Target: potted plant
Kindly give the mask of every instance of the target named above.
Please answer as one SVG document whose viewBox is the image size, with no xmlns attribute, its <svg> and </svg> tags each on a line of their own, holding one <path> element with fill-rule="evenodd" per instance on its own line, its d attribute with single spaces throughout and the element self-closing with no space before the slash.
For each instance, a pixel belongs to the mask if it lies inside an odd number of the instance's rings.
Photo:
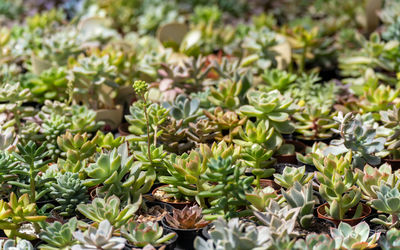
<svg viewBox="0 0 400 250">
<path fill-rule="evenodd" d="M 327 202 L 317 208 L 318 217 L 330 220 L 337 225 L 342 221 L 349 223 L 351 225 L 355 225 L 371 213 L 370 207 L 360 202 L 361 196 L 361 190 L 354 185 L 358 179 L 358 174 L 353 172 L 350 164 L 351 154 L 347 153 L 346 157 L 337 158 L 332 155 L 324 158 L 323 162 L 314 159 L 314 163 L 319 172 L 316 173 L 316 177 L 319 183 L 319 192 L 321 195 Z"/>
<path fill-rule="evenodd" d="M 173 209 L 172 214 L 167 214 L 162 221 L 163 227 L 171 230 L 175 231 L 178 235 L 177 247 L 180 247 L 184 249 L 193 249 L 193 241 L 202 229 L 210 223 L 210 221 L 205 221 L 202 215 L 202 210 L 199 206 L 195 205 L 191 207 L 187 206 L 181 210 Z"/>
<path fill-rule="evenodd" d="M 138 224 L 133 222 L 131 222 L 121 228 L 121 235 L 126 238 L 128 242 L 130 247 L 138 247 L 142 248 L 148 245 L 155 247 L 165 246 L 166 248 L 171 250 L 175 248 L 175 243 L 178 238 L 177 234 L 172 231 L 159 226 L 158 222 L 152 222 L 142 223 Z"/>
</svg>

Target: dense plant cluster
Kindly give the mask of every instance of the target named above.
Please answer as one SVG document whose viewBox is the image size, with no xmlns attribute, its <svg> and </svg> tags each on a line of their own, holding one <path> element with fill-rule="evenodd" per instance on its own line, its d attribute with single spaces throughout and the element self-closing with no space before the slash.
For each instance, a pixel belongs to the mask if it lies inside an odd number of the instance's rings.
<svg viewBox="0 0 400 250">
<path fill-rule="evenodd" d="M 78 250 L 83 249 L 196 249 L 200 250 L 245 249 L 400 249 L 400 1 L 336 0 L 249 0 L 87 0 L 17 1 L 5 0 L 0 3 L 0 167 L 0 249 Z"/>
</svg>

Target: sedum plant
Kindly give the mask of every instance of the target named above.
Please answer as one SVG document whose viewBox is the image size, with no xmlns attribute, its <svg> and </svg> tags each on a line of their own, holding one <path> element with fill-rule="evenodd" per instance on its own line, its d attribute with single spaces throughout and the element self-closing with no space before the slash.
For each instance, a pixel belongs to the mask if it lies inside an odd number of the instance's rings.
<svg viewBox="0 0 400 250">
<path fill-rule="evenodd" d="M 338 249 L 344 248 L 347 249 L 368 249 L 377 246 L 377 242 L 380 236 L 380 233 L 375 233 L 370 236 L 370 228 L 366 222 L 362 222 L 353 227 L 346 223 L 341 222 L 337 228 L 330 228 L 331 234 L 335 242 L 335 248 Z"/>
<path fill-rule="evenodd" d="M 42 250 L 58 250 L 56 249 L 65 250 L 69 250 L 74 245 L 78 242 L 74 238 L 73 234 L 77 228 L 77 219 L 74 217 L 67 222 L 63 224 L 57 221 L 51 224 L 44 222 L 41 223 L 42 232 L 39 235 L 40 239 L 46 243 L 42 244 L 37 247 Z"/>
<path fill-rule="evenodd" d="M 302 228 L 306 228 L 310 227 L 314 215 L 313 214 L 315 204 L 315 200 L 313 196 L 313 189 L 311 181 L 308 184 L 304 185 L 296 181 L 293 186 L 287 191 L 281 190 L 283 196 L 288 204 L 292 208 L 300 208 L 299 212 L 298 217 L 299 222 Z"/>
<path fill-rule="evenodd" d="M 324 158 L 323 162 L 314 159 L 314 164 L 318 171 L 316 177 L 320 184 L 319 188 L 319 192 L 324 199 L 328 202 L 329 206 L 324 207 L 327 214 L 334 219 L 341 220 L 346 218 L 346 214 L 352 207 L 357 207 L 355 212 L 352 218 L 357 218 L 361 216 L 362 212 L 362 204 L 358 202 L 361 200 L 361 192 L 360 188 L 356 187 L 355 184 L 358 178 L 358 173 L 353 173 L 350 163 L 351 154 L 348 153 L 345 157 L 336 158 L 332 155 Z"/>
<path fill-rule="evenodd" d="M 196 200 L 201 207 L 205 207 L 205 202 L 204 198 L 199 196 L 199 192 L 205 191 L 206 184 L 206 180 L 200 176 L 207 171 L 207 165 L 208 159 L 212 156 L 212 152 L 210 148 L 205 144 L 200 144 L 199 149 L 197 150 L 193 150 L 188 154 L 185 153 L 180 156 L 172 156 L 172 164 L 166 164 L 167 171 L 171 176 L 159 176 L 158 178 L 161 183 L 165 183 L 176 187 L 177 191 L 185 196 L 191 197 L 195 197 Z"/>
<path fill-rule="evenodd" d="M 202 210 L 199 206 L 195 205 L 196 206 L 188 207 L 190 206 L 186 206 L 181 210 L 179 210 L 174 208 L 172 212 L 172 216 L 171 214 L 166 214 L 165 219 L 165 220 L 172 228 L 185 229 L 199 229 L 204 227 L 210 223 L 210 221 L 208 221 L 204 220 L 202 214 Z"/>
<path fill-rule="evenodd" d="M 44 143 L 38 147 L 35 142 L 31 141 L 24 145 L 18 143 L 17 146 L 19 153 L 14 152 L 13 155 L 23 167 L 24 171 L 15 170 L 16 173 L 23 176 L 27 176 L 29 179 L 29 185 L 22 183 L 14 181 L 10 182 L 10 184 L 15 185 L 29 191 L 30 202 L 34 203 L 45 194 L 49 191 L 45 189 L 36 196 L 36 191 L 41 185 L 42 187 L 47 180 L 36 181 L 36 177 L 40 171 L 44 169 L 50 161 L 45 158 L 49 156 L 49 151 L 46 151 L 46 143 Z"/>
<path fill-rule="evenodd" d="M 89 226 L 88 230 L 82 233 L 81 231 L 77 231 L 73 233 L 74 237 L 79 241 L 80 245 L 73 245 L 71 249 L 74 250 L 95 249 L 112 250 L 120 250 L 125 247 L 126 239 L 119 237 L 113 236 L 114 228 L 108 220 L 105 220 L 100 222 L 97 230 L 95 227 Z"/>
<path fill-rule="evenodd" d="M 327 106 L 320 106 L 306 105 L 303 111 L 294 114 L 293 117 L 295 120 L 295 131 L 300 134 L 299 138 L 309 140 L 323 139 L 332 137 L 334 133 L 330 130 L 338 125 L 332 119 L 333 115 L 331 112 L 331 108 Z"/>
<path fill-rule="evenodd" d="M 158 222 L 153 222 L 149 221 L 149 222 L 138 223 L 131 222 L 121 228 L 121 235 L 125 238 L 136 247 L 144 247 L 148 245 L 152 245 L 154 247 L 158 247 L 166 244 L 176 236 L 176 233 L 172 232 L 165 234 L 163 228 L 159 226 Z"/>
<path fill-rule="evenodd" d="M 260 179 L 270 177 L 276 170 L 270 166 L 276 162 L 271 159 L 273 152 L 272 150 L 268 150 L 258 144 L 254 144 L 249 147 L 244 147 L 241 151 L 241 158 L 245 166 L 251 169 L 251 173 L 256 177 L 255 181 L 255 185 L 260 189 Z"/>
<path fill-rule="evenodd" d="M 336 140 L 332 140 L 330 145 L 324 152 L 325 155 L 331 154 L 338 155 L 348 152 L 353 152 L 353 165 L 362 169 L 366 163 L 372 165 L 376 165 L 380 164 L 380 158 L 374 154 L 384 149 L 385 138 L 376 138 L 376 129 L 373 128 L 364 123 L 360 115 L 354 115 L 351 113 L 347 113 L 344 117 L 342 112 L 339 112 L 338 116 L 334 117 L 335 121 L 339 123 L 339 129 L 334 131 L 340 135 L 342 139 Z"/>
<path fill-rule="evenodd" d="M 62 150 L 61 156 L 58 160 L 58 164 L 66 171 L 73 172 L 73 173 L 82 172 L 85 167 L 88 160 L 96 151 L 96 144 L 98 137 L 97 135 L 89 141 L 89 136 L 86 132 L 82 134 L 78 133 L 74 135 L 68 130 L 66 133 L 58 137 L 57 138 L 57 146 Z"/>
<path fill-rule="evenodd" d="M 313 173 L 308 173 L 306 174 L 305 170 L 305 166 L 299 167 L 292 167 L 286 166 L 284 169 L 282 174 L 274 174 L 274 181 L 279 185 L 284 188 L 288 189 L 294 186 L 296 182 L 298 182 L 302 185 L 304 185 L 310 182 L 314 175 Z"/>
<path fill-rule="evenodd" d="M 242 91 L 242 80 L 236 81 L 229 79 L 220 80 L 217 84 L 217 89 L 211 87 L 210 94 L 208 98 L 209 101 L 216 106 L 226 109 L 233 110 L 240 106 L 240 100 L 239 98 Z"/>
<path fill-rule="evenodd" d="M 267 249 L 271 244 L 271 236 L 269 230 L 265 227 L 255 226 L 254 224 L 242 221 L 241 222 L 238 218 L 234 218 L 228 221 L 226 221 L 221 218 L 213 222 L 215 228 L 210 231 L 210 237 L 207 241 L 198 236 L 195 240 L 194 245 L 195 249 L 200 250 L 206 250 L 229 249 L 231 250 L 236 249 L 242 249 L 246 250 L 255 249 Z"/>
<path fill-rule="evenodd" d="M 106 199 L 98 198 L 94 199 L 91 204 L 79 204 L 76 209 L 87 218 L 95 222 L 99 223 L 105 220 L 112 224 L 115 228 L 119 228 L 128 222 L 134 215 L 139 208 L 142 201 L 141 198 L 133 204 L 128 204 L 122 208 L 120 205 L 120 200 L 117 196 L 112 196 Z"/>
<path fill-rule="evenodd" d="M 239 112 L 244 115 L 250 117 L 255 117 L 260 120 L 262 120 L 271 125 L 274 129 L 280 133 L 287 134 L 294 132 L 294 126 L 290 123 L 289 119 L 289 115 L 293 114 L 297 110 L 297 106 L 293 102 L 293 101 L 290 97 L 282 95 L 278 90 L 273 90 L 269 92 L 264 92 L 252 90 L 247 93 L 247 98 L 250 105 L 244 105 L 239 108 Z"/>
<path fill-rule="evenodd" d="M 230 156 L 225 159 L 220 156 L 216 159 L 214 158 L 209 161 L 208 166 L 208 171 L 201 175 L 202 178 L 207 181 L 216 184 L 207 190 L 199 192 L 199 196 L 210 200 L 211 207 L 203 210 L 203 214 L 206 214 L 206 219 L 214 219 L 221 216 L 228 218 L 239 216 L 249 212 L 245 210 L 237 212 L 239 206 L 247 204 L 245 193 L 251 189 L 251 184 L 254 178 L 252 177 L 244 177 L 243 175 L 245 170 L 246 169 L 235 165 L 232 161 L 232 157 Z"/>
<path fill-rule="evenodd" d="M 56 200 L 59 205 L 54 208 L 55 211 L 59 211 L 61 216 L 69 216 L 74 215 L 77 205 L 88 202 L 87 188 L 79 178 L 79 174 L 75 173 L 66 172 L 65 174 L 61 174 L 56 177 L 56 182 L 51 184 L 50 189 L 50 196 Z"/>
<path fill-rule="evenodd" d="M 267 122 L 259 121 L 254 123 L 248 119 L 244 127 L 239 127 L 239 135 L 241 139 L 234 139 L 233 142 L 242 146 L 247 146 L 249 147 L 256 143 L 265 146 L 267 149 L 274 150 L 279 147 L 280 147 L 283 142 L 282 138 L 281 138 L 279 133 L 277 133 L 275 129 Z"/>
<path fill-rule="evenodd" d="M 400 202 L 400 190 L 396 187 L 392 188 L 383 183 L 379 186 L 374 186 L 375 191 L 376 189 L 377 198 L 371 201 L 370 202 L 371 206 L 381 213 L 385 213 L 390 215 L 388 217 L 382 214 L 378 214 L 378 218 L 375 218 L 370 221 L 379 224 L 381 224 L 389 228 L 394 227 L 399 227 Z"/>
<path fill-rule="evenodd" d="M 282 93 L 283 93 L 290 88 L 291 84 L 295 82 L 297 78 L 296 74 L 289 73 L 283 70 L 276 69 L 272 69 L 270 70 L 266 70 L 262 76 L 263 81 L 267 84 L 265 85 L 260 85 L 259 88 L 264 91 L 268 91 L 277 89 L 278 90 Z"/>
<path fill-rule="evenodd" d="M 229 131 L 227 135 L 223 135 L 217 136 L 214 138 L 218 140 L 223 140 L 227 142 L 227 143 L 231 143 L 234 137 L 238 134 L 241 127 L 246 122 L 247 118 L 245 117 L 241 119 L 239 117 L 236 112 L 232 111 L 228 111 L 224 112 L 224 110 L 220 107 L 216 107 L 213 113 L 206 111 L 208 110 L 203 110 L 204 113 L 210 121 L 210 123 L 217 126 L 220 131 Z"/>
<path fill-rule="evenodd" d="M 41 216 L 37 215 L 36 205 L 35 203 L 31 203 L 27 193 L 18 198 L 14 193 L 11 193 L 8 204 L 0 199 L 0 216 L 1 222 L 0 228 L 3 229 L 8 238 L 15 239 L 16 237 L 24 239 L 32 240 L 37 238 L 35 234 L 35 230 L 31 231 L 30 230 L 24 231 L 22 229 L 23 225 L 29 223 L 34 224 L 45 220 L 47 216 Z"/>
</svg>

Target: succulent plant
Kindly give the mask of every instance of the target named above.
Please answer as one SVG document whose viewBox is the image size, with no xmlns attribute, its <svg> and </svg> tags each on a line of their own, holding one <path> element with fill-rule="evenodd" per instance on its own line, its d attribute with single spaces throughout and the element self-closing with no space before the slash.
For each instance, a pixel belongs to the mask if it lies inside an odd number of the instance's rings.
<svg viewBox="0 0 400 250">
<path fill-rule="evenodd" d="M 165 102 L 163 103 L 163 107 L 169 110 L 170 115 L 176 120 L 183 120 L 183 125 L 187 125 L 188 123 L 193 121 L 199 116 L 198 112 L 200 103 L 199 99 L 193 99 L 191 100 L 187 97 L 183 95 L 178 95 L 174 101 L 173 103 Z"/>
<path fill-rule="evenodd" d="M 280 133 L 286 134 L 294 132 L 294 126 L 290 123 L 289 119 L 289 115 L 293 114 L 296 111 L 297 107 L 293 102 L 293 101 L 290 97 L 281 95 L 281 94 L 278 90 L 274 90 L 269 92 L 251 91 L 247 92 L 247 98 L 249 102 L 249 105 L 244 105 L 239 108 L 240 113 L 246 116 L 251 117 L 255 117 L 258 119 L 263 120 L 269 125 L 265 127 L 271 126 Z"/>
<path fill-rule="evenodd" d="M 240 81 L 233 81 L 230 79 L 226 79 L 218 82 L 217 85 L 218 89 L 216 89 L 212 87 L 210 92 L 210 96 L 208 98 L 209 101 L 216 106 L 221 107 L 225 109 L 234 110 L 239 107 L 240 103 L 240 101 L 239 96 L 242 90 L 242 82 Z"/>
<path fill-rule="evenodd" d="M 162 134 L 157 139 L 164 145 L 166 150 L 170 152 L 175 153 L 181 154 L 188 151 L 194 147 L 194 142 L 189 140 L 186 135 L 187 128 L 183 128 L 183 120 L 177 121 L 173 119 L 169 119 L 164 123 L 160 126 L 160 130 L 163 130 Z"/>
<path fill-rule="evenodd" d="M 97 114 L 94 110 L 87 107 L 83 105 L 72 105 L 71 108 L 71 117 L 70 121 L 71 125 L 70 128 L 71 132 L 76 133 L 86 133 L 84 132 L 90 133 L 96 131 L 105 125 L 104 121 L 97 121 L 96 118 Z"/>
<path fill-rule="evenodd" d="M 366 222 L 362 222 L 353 227 L 346 223 L 341 222 L 337 228 L 331 228 L 331 234 L 335 242 L 335 248 L 338 249 L 342 248 L 351 249 L 365 249 L 372 248 L 376 246 L 380 236 L 380 233 L 375 233 L 370 236 L 370 228 Z"/>
<path fill-rule="evenodd" d="M 29 89 L 23 89 L 19 83 L 12 84 L 8 83 L 3 83 L 0 88 L 0 101 L 3 102 L 0 106 L 0 112 L 8 112 L 12 114 L 12 124 L 9 120 L 8 123 L 9 124 L 16 127 L 18 132 L 21 130 L 21 119 L 29 113 L 29 110 L 26 109 L 28 108 L 21 105 L 30 98 L 31 94 Z"/>
<path fill-rule="evenodd" d="M 67 117 L 55 114 L 51 114 L 50 117 L 40 117 L 43 119 L 43 123 L 41 126 L 42 133 L 45 137 L 47 144 L 47 149 L 49 153 L 49 154 L 53 159 L 54 160 L 58 157 L 61 152 L 58 146 L 57 145 L 57 137 L 65 133 L 65 131 L 69 128 L 71 124 L 69 122 Z M 41 116 L 40 113 L 39 116 Z"/>
<path fill-rule="evenodd" d="M 166 164 L 167 170 L 170 176 L 163 176 L 157 177 L 161 183 L 166 183 L 173 186 L 177 188 L 178 192 L 179 192 L 186 196 L 195 197 L 199 204 L 203 207 L 205 206 L 205 202 L 203 198 L 199 197 L 199 192 L 204 191 L 204 186 L 206 181 L 200 176 L 205 173 L 207 169 L 207 164 L 208 160 L 211 156 L 211 150 L 208 146 L 204 144 L 200 144 L 199 150 L 193 150 L 188 154 L 185 153 L 178 157 L 173 160 L 172 164 Z"/>
<path fill-rule="evenodd" d="M 293 186 L 287 191 L 282 190 L 282 194 L 288 204 L 292 208 L 301 208 L 298 215 L 298 219 L 302 228 L 308 228 L 311 224 L 313 218 L 313 214 L 315 202 L 313 195 L 313 188 L 311 182 L 303 186 L 299 182 L 295 182 Z"/>
<path fill-rule="evenodd" d="M 118 148 L 114 148 L 110 153 L 102 153 L 97 160 L 96 163 L 90 164 L 85 170 L 88 176 L 91 177 L 83 181 L 83 184 L 90 187 L 103 183 L 102 187 L 97 190 L 105 195 L 106 198 L 115 195 L 126 201 L 136 200 L 140 194 L 150 188 L 155 178 L 155 169 L 152 167 L 147 168 L 147 172 L 142 171 L 144 169 L 140 163 L 134 163 L 134 156 L 128 156 L 128 145 L 125 143 Z M 140 188 L 144 188 L 144 190 L 139 190 Z"/>
<path fill-rule="evenodd" d="M 400 158 L 400 139 L 399 141 L 400 133 L 400 109 L 396 106 L 394 106 L 393 109 L 385 111 L 386 110 L 382 110 L 378 113 L 380 114 L 380 119 L 383 124 L 385 128 L 389 130 L 389 134 L 386 137 L 385 150 L 387 150 L 390 155 L 391 159 L 396 159 Z"/>
<path fill-rule="evenodd" d="M 396 184 L 398 179 L 396 175 L 392 174 L 392 167 L 388 164 L 382 164 L 379 168 L 375 168 L 368 165 L 365 166 L 363 171 L 358 169 L 354 170 L 358 173 L 358 177 L 357 184 L 361 188 L 362 194 L 362 198 L 369 201 L 377 198 L 376 190 L 375 186 L 378 187 L 383 184 L 392 186 L 393 188 Z"/>
<path fill-rule="evenodd" d="M 365 122 L 364 124 L 360 115 L 355 116 L 351 113 L 347 113 L 344 117 L 342 112 L 339 112 L 338 116 L 333 118 L 339 123 L 339 129 L 334 131 L 343 137 L 339 140 L 331 140 L 331 146 L 325 149 L 324 154 L 327 155 L 331 153 L 335 155 L 339 155 L 351 151 L 353 154 L 353 165 L 362 169 L 366 163 L 373 165 L 378 165 L 380 162 L 380 158 L 372 154 L 380 151 L 384 149 L 385 138 L 376 138 L 376 129 L 369 127 Z"/>
<path fill-rule="evenodd" d="M 56 211 L 60 211 L 60 215 L 64 216 L 73 215 L 77 206 L 82 203 L 86 203 L 88 201 L 87 188 L 79 178 L 79 174 L 67 172 L 64 174 L 56 176 L 56 183 L 52 183 L 50 189 L 50 194 L 56 201 L 60 205 L 54 208 Z"/>
<path fill-rule="evenodd" d="M 67 82 L 68 84 L 66 68 L 62 67 L 53 67 L 40 73 L 40 75 L 30 80 L 28 86 L 31 90 L 31 93 L 38 98 L 42 102 L 47 99 L 54 100 L 64 101 L 68 98 L 67 93 Z"/>
<path fill-rule="evenodd" d="M 210 215 L 205 217 L 206 219 L 210 219 L 222 216 L 226 218 L 230 218 L 238 216 L 241 214 L 245 214 L 249 212 L 245 210 L 237 212 L 237 206 L 244 205 L 247 203 L 245 193 L 251 189 L 251 184 L 253 181 L 254 177 L 245 177 L 243 176 L 245 169 L 234 165 L 232 162 L 232 157 L 230 156 L 225 159 L 220 156 L 216 159 L 212 159 L 207 163 L 209 170 L 200 176 L 206 181 L 217 184 L 207 190 L 199 192 L 199 197 L 209 198 L 211 207 L 207 209 L 203 209 L 203 214 Z"/>
<path fill-rule="evenodd" d="M 49 156 L 49 151 L 45 151 L 46 149 L 46 143 L 43 143 L 39 148 L 34 141 L 29 141 L 26 145 L 17 144 L 17 146 L 19 153 L 13 152 L 13 155 L 17 160 L 27 171 L 21 171 L 15 170 L 16 173 L 23 176 L 29 177 L 29 185 L 15 181 L 10 182 L 10 184 L 18 186 L 24 189 L 29 191 L 30 202 L 33 203 L 38 199 L 50 190 L 42 190 L 36 197 L 36 192 L 47 180 L 36 181 L 36 177 L 41 170 L 51 161 L 44 159 Z"/>
<path fill-rule="evenodd" d="M 32 243 L 27 240 L 19 240 L 17 243 L 15 240 L 11 239 L 7 239 L 1 247 L 5 250 L 11 249 L 9 250 L 33 250 L 34 248 L 32 244 Z"/>
<path fill-rule="evenodd" d="M 361 192 L 360 188 L 354 186 L 358 178 L 358 173 L 353 173 L 350 167 L 350 162 L 351 154 L 347 153 L 346 157 L 341 157 L 338 159 L 331 155 L 327 157 L 321 162 L 315 159 L 314 160 L 314 164 L 318 171 L 316 177 L 320 184 L 319 188 L 319 192 L 321 195 L 329 204 L 325 209 L 328 215 L 335 219 L 343 219 L 346 217 L 346 213 L 352 208 L 357 206 L 356 212 L 354 213 L 353 218 L 359 218 L 362 212 L 362 204 L 359 202 L 361 198 Z"/>
<path fill-rule="evenodd" d="M 303 112 L 296 113 L 292 116 L 296 120 L 295 124 L 296 132 L 300 134 L 302 139 L 311 140 L 328 138 L 332 137 L 334 133 L 330 130 L 338 125 L 332 120 L 333 114 L 331 114 L 331 108 L 326 106 L 321 106 L 305 105 Z"/>
<path fill-rule="evenodd" d="M 281 208 L 279 204 L 275 201 L 271 201 L 266 209 L 265 207 L 265 212 L 254 211 L 254 214 L 261 224 L 267 226 L 270 230 L 272 237 L 278 237 L 282 235 L 286 235 L 293 236 L 297 235 L 295 228 L 296 221 L 300 210 L 300 208 L 290 208 L 287 206 Z"/>
<path fill-rule="evenodd" d="M 119 228 L 128 222 L 129 219 L 133 217 L 135 213 L 139 208 L 142 201 L 141 198 L 133 204 L 127 204 L 122 210 L 120 204 L 120 200 L 117 196 L 112 196 L 107 199 L 97 198 L 94 199 L 91 204 L 79 204 L 76 209 L 87 218 L 99 223 L 105 220 L 109 221 L 114 227 Z"/>
<path fill-rule="evenodd" d="M 274 174 L 274 181 L 279 185 L 287 189 L 288 189 L 294 186 L 296 182 L 298 182 L 302 185 L 309 183 L 312 178 L 313 178 L 314 174 L 312 173 L 308 173 L 306 174 L 305 170 L 305 166 L 299 167 L 292 167 L 286 166 L 283 171 L 282 174 Z"/>
<path fill-rule="evenodd" d="M 77 63 L 72 70 L 73 74 L 71 79 L 74 84 L 74 97 L 79 103 L 79 101 L 83 103 L 87 106 L 94 109 L 107 108 L 112 108 L 114 103 L 113 98 L 116 95 L 115 90 L 118 86 L 115 82 L 116 67 L 114 65 L 110 65 L 109 60 L 109 55 L 99 56 L 93 54 L 87 57 L 83 56 L 79 57 Z M 88 98 L 88 94 L 90 94 L 90 98 Z"/>
<path fill-rule="evenodd" d="M 305 155 L 304 155 L 300 153 L 296 152 L 296 157 L 299 162 L 304 164 L 313 165 L 313 159 L 312 155 L 323 155 L 323 152 L 324 150 L 328 145 L 323 142 L 316 142 L 311 146 L 313 147 L 309 147 L 307 146 L 305 150 Z"/>
<path fill-rule="evenodd" d="M 24 239 L 32 240 L 37 238 L 34 231 L 32 232 L 27 230 L 23 231 L 21 230 L 24 224 L 31 223 L 35 223 L 46 220 L 46 216 L 38 216 L 36 210 L 36 203 L 31 203 L 27 193 L 18 198 L 14 193 L 10 194 L 9 202 L 7 203 L 0 199 L 0 216 L 1 222 L 0 228 L 4 230 L 8 238 L 14 239 L 17 237 Z"/>
<path fill-rule="evenodd" d="M 100 131 L 96 132 L 97 142 L 98 147 L 108 150 L 113 150 L 111 149 L 117 148 L 125 141 L 125 137 L 120 136 L 120 137 L 115 136 L 110 132 L 106 134 Z"/>
<path fill-rule="evenodd" d="M 77 240 L 75 240 L 73 234 L 77 228 L 77 220 L 75 217 L 70 219 L 67 223 L 62 224 L 56 220 L 54 223 L 50 224 L 46 222 L 42 222 L 41 227 L 42 231 L 39 235 L 41 240 L 42 240 L 47 244 L 41 244 L 38 249 L 47 250 L 54 250 L 58 249 L 67 250 L 77 243 Z"/>
<path fill-rule="evenodd" d="M 228 131 L 228 135 L 224 135 L 222 132 L 221 135 L 217 135 L 215 138 L 220 141 L 223 140 L 229 143 L 233 140 L 234 136 L 238 134 L 240 129 L 242 125 L 246 122 L 247 118 L 245 117 L 241 119 L 239 117 L 236 113 L 232 111 L 228 111 L 224 112 L 224 111 L 221 107 L 217 107 L 214 109 L 214 113 L 208 112 L 207 110 L 203 110 L 204 113 L 210 121 L 211 124 L 216 125 L 219 129 L 221 131 Z"/>
<path fill-rule="evenodd" d="M 273 150 L 268 150 L 258 144 L 254 143 L 252 146 L 244 147 L 241 151 L 241 158 L 245 166 L 251 169 L 251 173 L 256 176 L 256 186 L 260 189 L 260 179 L 270 177 L 276 171 L 272 166 L 275 162 L 271 157 L 273 153 Z"/>
<path fill-rule="evenodd" d="M 309 250 L 334 250 L 335 248 L 335 243 L 334 241 L 329 235 L 325 234 L 320 234 L 312 233 L 307 235 L 305 240 L 301 239 L 297 240 L 294 246 L 294 249 L 298 250 L 302 249 Z"/>
<path fill-rule="evenodd" d="M 383 250 L 387 250 L 396 249 L 400 247 L 400 230 L 396 229 L 397 228 L 392 228 L 386 232 L 386 237 L 380 242 L 380 246 L 381 246 Z"/>
<path fill-rule="evenodd" d="M 82 233 L 81 231 L 77 231 L 73 233 L 74 237 L 78 240 L 80 244 L 72 246 L 72 250 L 97 249 L 112 250 L 110 249 L 120 250 L 125 247 L 126 239 L 121 237 L 117 237 L 113 236 L 114 228 L 108 220 L 100 221 L 98 228 L 90 226 L 86 232 Z"/>
<path fill-rule="evenodd" d="M 370 201 L 371 206 L 380 212 L 385 213 L 390 215 L 388 218 L 384 215 L 379 215 L 379 217 L 371 220 L 372 222 L 384 225 L 389 228 L 394 227 L 398 227 L 399 223 L 399 218 L 398 218 L 400 211 L 400 190 L 396 187 L 392 188 L 382 182 L 380 186 L 374 186 L 373 189 L 375 189 L 377 195 L 377 199 Z"/>
<path fill-rule="evenodd" d="M 392 56 L 399 52 L 397 52 L 398 41 L 392 41 L 384 42 L 376 32 L 375 32 L 370 35 L 369 40 L 361 40 L 362 45 L 359 50 L 356 50 L 351 53 L 346 53 L 339 57 L 339 66 L 341 70 L 341 74 L 346 77 L 344 80 L 345 83 L 352 81 L 352 82 L 363 81 L 363 77 L 368 70 L 372 70 L 378 79 L 390 83 L 395 84 L 397 79 L 386 72 L 396 72 L 397 64 L 392 61 Z"/>
<path fill-rule="evenodd" d="M 168 214 L 166 214 L 165 219 L 168 224 L 173 228 L 184 229 L 199 229 L 204 227 L 210 223 L 210 221 L 208 221 L 204 220 L 202 214 L 202 210 L 199 206 L 195 205 L 196 206 L 188 207 L 190 206 L 186 206 L 181 210 L 179 210 L 174 208 L 172 212 L 172 215 Z"/>
<path fill-rule="evenodd" d="M 57 138 L 57 143 L 58 147 L 62 150 L 61 156 L 58 161 L 61 166 L 66 170 L 74 173 L 79 172 L 85 167 L 87 159 L 93 155 L 96 151 L 96 144 L 97 136 L 90 140 L 88 134 L 85 133 L 83 134 L 78 133 L 74 135 L 69 131 Z"/>
<path fill-rule="evenodd" d="M 251 204 L 250 206 L 253 210 L 260 211 L 260 212 L 264 211 L 267 206 L 268 208 L 270 201 L 278 197 L 276 190 L 269 186 L 266 187 L 262 189 L 257 188 L 255 189 L 251 192 L 246 193 L 246 197 L 247 201 Z"/>
<path fill-rule="evenodd" d="M 172 232 L 165 234 L 163 228 L 159 226 L 158 222 L 149 222 L 141 223 L 137 224 L 132 221 L 125 226 L 121 228 L 121 234 L 132 244 L 137 247 L 144 247 L 149 244 L 156 247 L 166 244 L 176 236 L 176 233 Z"/>
<path fill-rule="evenodd" d="M 268 91 L 276 89 L 280 91 L 282 93 L 289 89 L 290 85 L 296 80 L 297 76 L 294 74 L 289 73 L 285 71 L 277 69 L 272 69 L 270 70 L 266 70 L 262 76 L 263 81 L 267 84 L 265 85 L 260 85 L 259 88 L 264 91 Z"/>
<path fill-rule="evenodd" d="M 381 112 L 387 110 L 400 93 L 400 89 L 393 90 L 390 86 L 379 85 L 378 87 L 374 88 L 370 88 L 366 91 L 364 93 L 359 99 L 358 105 L 362 113 L 366 113 L 371 112 L 376 120 L 378 120 L 379 116 L 378 112 Z"/>
<path fill-rule="evenodd" d="M 130 115 L 124 116 L 130 125 L 128 129 L 130 133 L 131 133 L 137 138 L 134 140 L 146 141 L 148 134 L 151 138 L 155 134 L 157 138 L 163 131 L 157 130 L 160 125 L 167 119 L 168 111 L 163 107 L 155 103 L 149 104 L 151 103 L 146 103 L 139 101 L 130 106 Z M 147 116 L 149 120 L 147 125 L 147 121 L 144 105 L 146 108 L 148 113 Z M 146 126 L 149 125 L 149 132 Z"/>
<path fill-rule="evenodd" d="M 186 134 L 190 140 L 191 140 L 198 144 L 199 143 L 212 143 L 215 139 L 217 137 L 221 137 L 221 133 L 218 129 L 218 127 L 207 120 L 203 119 L 201 119 L 194 123 L 190 122 L 187 131 L 186 129 Z"/>
<path fill-rule="evenodd" d="M 261 249 L 268 249 L 272 237 L 267 227 L 258 227 L 253 224 L 247 222 L 241 221 L 237 218 L 234 218 L 228 221 L 226 221 L 220 218 L 213 223 L 215 228 L 210 231 L 210 239 L 206 241 L 200 237 L 197 237 L 194 242 L 195 249 L 200 250 L 232 249 L 242 249 L 247 250 L 260 248 Z"/>
<path fill-rule="evenodd" d="M 243 128 L 239 126 L 239 135 L 242 140 L 236 139 L 232 141 L 242 146 L 251 146 L 255 143 L 257 144 L 264 145 L 267 149 L 271 150 L 275 150 L 282 145 L 283 141 L 279 133 L 277 133 L 275 129 L 267 122 L 261 121 L 254 123 L 252 121 L 248 120 Z"/>
</svg>

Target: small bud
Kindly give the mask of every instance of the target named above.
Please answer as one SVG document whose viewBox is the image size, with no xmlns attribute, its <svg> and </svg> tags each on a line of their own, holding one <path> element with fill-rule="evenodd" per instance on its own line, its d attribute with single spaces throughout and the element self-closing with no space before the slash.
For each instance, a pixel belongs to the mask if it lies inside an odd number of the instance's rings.
<svg viewBox="0 0 400 250">
<path fill-rule="evenodd" d="M 141 80 L 138 80 L 134 82 L 133 87 L 135 91 L 138 95 L 142 95 L 147 92 L 149 87 L 147 83 L 146 82 Z"/>
</svg>

